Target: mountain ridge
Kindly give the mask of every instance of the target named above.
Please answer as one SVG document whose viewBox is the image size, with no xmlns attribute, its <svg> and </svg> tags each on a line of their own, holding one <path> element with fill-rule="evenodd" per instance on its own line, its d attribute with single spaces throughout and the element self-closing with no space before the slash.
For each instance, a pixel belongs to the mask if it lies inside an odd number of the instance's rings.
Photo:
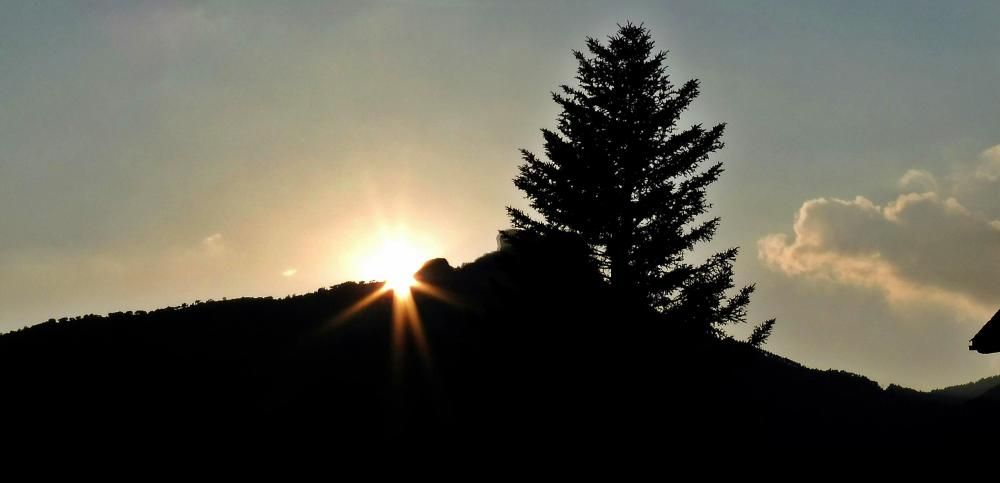
<svg viewBox="0 0 1000 483">
<path fill-rule="evenodd" d="M 423 352 L 417 335 L 396 333 L 394 298 L 377 283 L 348 282 L 307 294 L 277 298 L 242 298 L 140 312 L 124 312 L 39 324 L 0 336 L 0 364 L 8 369 L 0 414 L 15 415 L 22 429 L 82 427 L 127 433 L 141 440 L 162 434 L 207 433 L 226 440 L 272 441 L 275 434 L 298 438 L 333 433 L 372 445 L 398 444 L 402 441 L 475 441 L 489 446 L 512 440 L 528 445 L 557 441 L 571 445 L 597 444 L 660 431 L 704 443 L 722 433 L 734 441 L 810 441 L 825 445 L 864 439 L 861 444 L 933 444 L 936 438 L 979 434 L 982 428 L 997 428 L 997 404 L 982 392 L 925 393 L 893 385 L 884 389 L 870 379 L 841 370 L 816 370 L 735 340 L 721 340 L 677 327 L 650 310 L 619 303 L 608 293 L 582 247 L 564 241 L 536 240 L 514 249 L 494 252 L 455 269 L 442 260 L 430 261 L 416 276 L 445 297 L 413 293 L 427 347 Z M 372 302 L 345 319 L 359 300 Z"/>
</svg>

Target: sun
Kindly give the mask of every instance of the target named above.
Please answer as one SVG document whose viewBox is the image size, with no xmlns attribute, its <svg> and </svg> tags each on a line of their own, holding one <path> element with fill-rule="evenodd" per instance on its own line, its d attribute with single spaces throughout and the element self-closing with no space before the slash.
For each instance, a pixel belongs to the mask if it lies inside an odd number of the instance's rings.
<svg viewBox="0 0 1000 483">
<path fill-rule="evenodd" d="M 402 370 L 408 345 L 412 343 L 427 370 L 431 367 L 430 348 L 420 316 L 417 297 L 413 297 L 411 293 L 416 292 L 449 304 L 458 305 L 458 299 L 446 290 L 429 283 L 415 279 L 415 274 L 432 254 L 438 253 L 437 245 L 426 238 L 413 238 L 403 229 L 390 230 L 383 227 L 378 236 L 371 237 L 362 249 L 352 254 L 360 274 L 365 280 L 384 281 L 384 286 L 374 290 L 330 320 L 329 327 L 334 328 L 342 325 L 374 302 L 382 299 L 389 291 L 393 291 L 392 304 L 392 368 L 393 380 L 398 382 Z"/>
<path fill-rule="evenodd" d="M 384 280 L 386 289 L 392 290 L 397 296 L 408 295 L 411 287 L 417 284 L 414 276 L 428 257 L 412 240 L 404 236 L 385 237 L 366 258 L 363 269 L 368 277 L 377 280 Z"/>
</svg>

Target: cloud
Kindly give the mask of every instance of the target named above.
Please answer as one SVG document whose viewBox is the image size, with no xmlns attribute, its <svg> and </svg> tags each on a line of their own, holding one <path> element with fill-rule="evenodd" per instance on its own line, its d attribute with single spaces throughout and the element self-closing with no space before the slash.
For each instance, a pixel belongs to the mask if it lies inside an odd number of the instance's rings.
<svg viewBox="0 0 1000 483">
<path fill-rule="evenodd" d="M 1000 180 L 1000 144 L 983 152 L 980 157 L 982 162 L 976 170 L 976 177 L 984 181 L 993 182 Z"/>
<path fill-rule="evenodd" d="M 297 269 L 293 268 L 288 268 L 290 269 L 287 269 L 282 272 L 282 276 L 287 277 L 292 277 L 296 275 L 297 273 Z"/>
<path fill-rule="evenodd" d="M 1000 144 L 986 150 L 981 153 L 976 163 L 957 168 L 946 178 L 950 195 L 961 200 L 964 206 L 993 220 L 1000 220 L 1000 175 Z"/>
<path fill-rule="evenodd" d="M 898 307 L 931 304 L 947 307 L 975 320 L 987 317 L 1000 305 L 1000 291 L 996 284 L 1000 269 L 1000 205 L 979 203 L 975 209 L 965 205 L 955 194 L 971 195 L 988 188 L 992 193 L 1000 188 L 1000 178 L 991 180 L 978 175 L 989 170 L 1000 156 L 1000 145 L 984 152 L 977 167 L 948 176 L 954 181 L 949 192 L 943 192 L 932 174 L 919 170 L 908 170 L 899 181 L 901 194 L 882 206 L 861 195 L 851 200 L 820 198 L 804 202 L 797 212 L 791 236 L 781 233 L 768 235 L 758 241 L 758 257 L 769 267 L 790 277 L 807 278 L 879 291 L 890 304 Z M 980 186 L 988 180 L 991 186 Z"/>
<path fill-rule="evenodd" d="M 204 238 L 201 243 L 206 252 L 215 254 L 222 252 L 225 248 L 223 237 L 221 233 L 215 233 Z"/>
<path fill-rule="evenodd" d="M 898 183 L 898 186 L 901 192 L 934 192 L 938 190 L 938 186 L 936 178 L 928 171 L 915 169 L 910 169 L 902 176 Z"/>
</svg>

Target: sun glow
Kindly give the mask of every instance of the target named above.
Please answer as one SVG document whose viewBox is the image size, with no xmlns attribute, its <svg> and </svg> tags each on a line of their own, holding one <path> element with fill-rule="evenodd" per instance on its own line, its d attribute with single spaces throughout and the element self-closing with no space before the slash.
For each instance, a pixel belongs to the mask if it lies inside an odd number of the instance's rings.
<svg viewBox="0 0 1000 483">
<path fill-rule="evenodd" d="M 430 257 L 439 253 L 435 245 L 426 239 L 411 238 L 405 230 L 399 229 L 392 231 L 383 227 L 379 236 L 355 253 L 354 258 L 360 276 L 365 280 L 384 281 L 384 285 L 374 289 L 367 295 L 335 316 L 325 327 L 331 330 L 349 322 L 353 317 L 379 301 L 384 301 L 389 291 L 394 292 L 391 298 L 392 314 L 391 318 L 392 378 L 399 383 L 404 370 L 405 355 L 413 348 L 427 371 L 431 370 L 432 366 L 430 345 L 424 330 L 418 305 L 433 300 L 461 307 L 459 300 L 445 289 L 424 281 L 416 280 L 415 274 Z"/>
<path fill-rule="evenodd" d="M 397 296 L 405 296 L 409 294 L 411 288 L 417 284 L 414 276 L 428 257 L 413 241 L 403 236 L 397 236 L 383 239 L 382 243 L 366 258 L 363 269 L 367 277 L 377 280 L 384 280 L 386 288 L 393 291 Z"/>
</svg>

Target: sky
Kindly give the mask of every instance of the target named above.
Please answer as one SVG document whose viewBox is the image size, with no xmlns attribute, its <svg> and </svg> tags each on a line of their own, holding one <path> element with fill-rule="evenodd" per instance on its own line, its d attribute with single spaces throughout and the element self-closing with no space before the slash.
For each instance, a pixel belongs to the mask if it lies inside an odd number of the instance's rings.
<svg viewBox="0 0 1000 483">
<path fill-rule="evenodd" d="M 521 148 L 540 151 L 540 128 L 553 126 L 557 111 L 549 92 L 574 79 L 573 49 L 583 49 L 586 36 L 604 38 L 627 20 L 646 24 L 660 49 L 668 50 L 668 72 L 676 82 L 699 78 L 703 90 L 681 123 L 727 123 L 726 146 L 714 156 L 727 170 L 709 193 L 722 226 L 707 252 L 739 245 L 738 282 L 757 284 L 750 316 L 779 319 L 767 349 L 812 367 L 856 371 L 877 381 L 928 390 L 1000 373 L 1000 357 L 969 352 L 967 341 L 1000 306 L 1000 34 L 1000 4 L 993 1 L 456 1 L 0 1 L 0 332 L 58 317 L 175 305 L 196 300 L 303 293 L 345 281 L 372 278 L 361 261 L 386 237 L 407 236 L 428 256 L 442 256 L 457 266 L 495 248 L 496 230 L 508 227 L 504 206 L 527 206 L 512 184 Z"/>
</svg>

